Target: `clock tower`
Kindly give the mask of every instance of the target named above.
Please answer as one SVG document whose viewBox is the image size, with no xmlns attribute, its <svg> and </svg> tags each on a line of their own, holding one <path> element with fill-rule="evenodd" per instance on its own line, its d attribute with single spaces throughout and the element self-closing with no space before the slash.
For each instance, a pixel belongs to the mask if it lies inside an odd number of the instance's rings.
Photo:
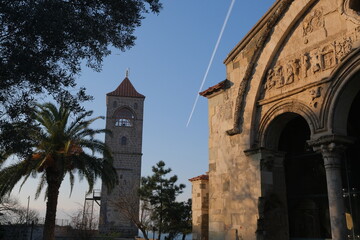
<svg viewBox="0 0 360 240">
<path fill-rule="evenodd" d="M 145 96 L 137 92 L 127 76 L 115 90 L 107 94 L 106 99 L 107 112 L 106 115 L 106 129 L 110 130 L 113 134 L 106 134 L 105 141 L 111 152 L 114 160 L 113 164 L 118 174 L 119 184 L 109 193 L 105 185 L 102 184 L 99 231 L 101 233 L 117 233 L 122 237 L 133 237 L 138 235 L 138 229 L 129 218 L 126 208 L 131 210 L 134 216 L 139 216 L 139 199 L 137 192 L 140 185 L 141 173 L 142 143 L 143 119 L 143 112 Z"/>
</svg>

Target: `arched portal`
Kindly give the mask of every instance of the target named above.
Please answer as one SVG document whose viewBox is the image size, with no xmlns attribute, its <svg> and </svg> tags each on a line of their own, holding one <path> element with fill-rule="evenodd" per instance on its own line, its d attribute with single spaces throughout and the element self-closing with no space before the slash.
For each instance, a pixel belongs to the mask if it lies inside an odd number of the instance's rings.
<svg viewBox="0 0 360 240">
<path fill-rule="evenodd" d="M 343 193 L 346 212 L 347 227 L 349 239 L 357 239 L 360 234 L 360 165 L 360 92 L 358 92 L 353 101 L 351 105 L 349 113 L 347 117 L 347 133 L 349 137 L 353 138 L 354 144 L 350 145 L 345 152 L 345 156 L 342 162 L 342 173 Z"/>
<path fill-rule="evenodd" d="M 286 112 L 274 118 L 267 129 L 265 139 L 265 147 L 279 153 L 282 153 L 282 161 L 277 160 L 277 167 L 272 169 L 274 184 L 270 192 L 275 193 L 283 203 L 287 219 L 287 229 L 285 234 L 289 236 L 289 239 L 303 240 L 308 239 L 326 239 L 331 238 L 331 230 L 329 216 L 329 208 L 327 190 L 326 176 L 323 159 L 320 153 L 314 152 L 312 148 L 308 146 L 307 142 L 311 137 L 311 132 L 308 122 L 299 114 L 291 112 Z M 282 163 L 282 169 L 278 167 L 280 162 Z M 273 218 L 273 216 L 268 215 L 267 218 Z M 272 223 L 275 219 L 269 219 Z"/>
<path fill-rule="evenodd" d="M 286 193 L 288 215 L 289 235 L 289 239 L 323 239 L 331 237 L 326 179 L 326 176 L 322 156 L 308 147 L 307 142 L 310 138 L 310 129 L 305 119 L 298 115 L 292 118 L 284 127 L 279 138 L 278 150 L 285 153 L 284 165 L 285 169 Z"/>
</svg>

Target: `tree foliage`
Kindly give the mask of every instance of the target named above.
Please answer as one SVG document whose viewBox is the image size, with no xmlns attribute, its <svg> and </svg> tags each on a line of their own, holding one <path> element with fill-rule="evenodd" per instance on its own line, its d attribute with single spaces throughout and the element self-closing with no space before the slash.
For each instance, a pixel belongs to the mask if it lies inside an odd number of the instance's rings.
<svg viewBox="0 0 360 240">
<path fill-rule="evenodd" d="M 0 201 L 0 225 L 9 224 L 24 224 L 34 222 L 36 223 L 39 219 L 39 214 L 37 211 L 32 209 L 28 209 L 21 205 L 17 199 L 9 195 L 4 196 Z"/>
<path fill-rule="evenodd" d="M 139 193 L 142 201 L 148 202 L 151 207 L 151 218 L 155 227 L 157 228 L 158 232 L 158 239 L 160 239 L 162 234 L 167 231 L 168 221 L 171 217 L 171 215 L 180 214 L 178 206 L 176 202 L 176 198 L 182 191 L 185 186 L 184 184 L 177 185 L 176 183 L 178 179 L 176 175 L 167 178 L 166 175 L 171 172 L 171 168 L 165 168 L 165 164 L 163 161 L 159 161 L 156 165 L 152 167 L 153 175 L 142 178 Z"/>
<path fill-rule="evenodd" d="M 72 236 L 74 239 L 81 240 L 86 240 L 90 239 L 96 235 L 96 231 L 98 220 L 98 216 L 93 213 L 93 206 L 92 206 L 87 202 L 85 202 L 85 206 L 82 207 L 77 209 L 71 216 L 71 224 L 70 222 Z"/>
<path fill-rule="evenodd" d="M 47 205 L 44 230 L 44 240 L 53 240 L 58 195 L 60 186 L 65 176 L 68 174 L 72 190 L 75 180 L 75 174 L 80 175 L 80 180 L 85 178 L 89 185 L 89 192 L 91 192 L 97 178 L 101 177 L 108 189 L 112 189 L 117 182 L 117 176 L 116 171 L 113 167 L 111 154 L 104 143 L 93 138 L 96 134 L 107 132 L 105 129 L 94 130 L 88 126 L 99 118 L 86 119 L 93 113 L 91 111 L 73 115 L 70 109 L 62 104 L 58 109 L 55 105 L 49 103 L 38 106 L 33 110 L 34 114 L 33 118 L 36 120 L 35 125 L 27 131 L 32 140 L 32 145 L 28 155 L 23 156 L 19 161 L 1 169 L 0 172 L 0 199 L 11 191 L 18 182 L 23 179 L 23 183 L 30 177 L 36 177 L 39 175 L 40 180 L 35 197 L 38 197 L 42 189 L 46 186 Z M 74 121 L 70 122 L 73 117 Z"/>
<path fill-rule="evenodd" d="M 72 94 L 76 78 L 80 72 L 82 63 L 86 62 L 87 66 L 100 71 L 103 59 L 111 53 L 111 47 L 124 51 L 133 46 L 135 41 L 134 30 L 140 26 L 145 14 L 150 12 L 158 13 L 162 7 L 159 0 L 34 0 L 2 0 L 0 4 L 0 128 L 2 136 L 0 136 L 0 150 L 14 148 L 27 149 L 20 144 L 21 140 L 16 134 L 24 135 L 23 137 L 27 137 L 26 133 L 18 133 L 22 128 L 14 129 L 11 123 L 13 119 L 24 119 L 30 115 L 34 100 L 41 95 L 47 94 L 51 95 L 59 102 L 67 102 L 69 106 L 80 109 L 79 102 L 92 98 L 85 93 L 85 89 L 81 88 L 77 93 Z"/>
<path fill-rule="evenodd" d="M 164 231 L 168 233 L 168 235 L 167 239 L 170 240 L 175 239 L 178 235 L 182 234 L 182 239 L 184 240 L 187 234 L 190 234 L 192 231 L 192 203 L 191 199 L 186 200 L 188 201 L 182 202 L 176 202 L 172 204 L 171 208 L 168 209 L 165 215 L 164 227 Z"/>
</svg>

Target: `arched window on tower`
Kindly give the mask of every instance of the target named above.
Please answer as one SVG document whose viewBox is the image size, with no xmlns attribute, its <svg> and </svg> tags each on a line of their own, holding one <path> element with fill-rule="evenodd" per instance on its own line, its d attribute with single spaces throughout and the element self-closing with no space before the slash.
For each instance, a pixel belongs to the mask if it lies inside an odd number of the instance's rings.
<svg viewBox="0 0 360 240">
<path fill-rule="evenodd" d="M 115 126 L 120 127 L 131 127 L 133 126 L 133 122 L 135 118 L 134 114 L 128 109 L 126 108 L 122 108 L 118 110 L 117 110 L 114 115 L 115 121 Z"/>
<path fill-rule="evenodd" d="M 126 145 L 127 143 L 127 139 L 124 135 L 121 139 L 121 145 Z"/>
</svg>

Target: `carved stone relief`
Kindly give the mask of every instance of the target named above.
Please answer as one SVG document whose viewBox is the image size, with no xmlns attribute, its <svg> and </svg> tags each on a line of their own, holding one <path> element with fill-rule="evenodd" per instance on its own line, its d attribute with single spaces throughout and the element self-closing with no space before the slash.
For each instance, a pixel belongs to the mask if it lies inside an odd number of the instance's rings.
<svg viewBox="0 0 360 240">
<path fill-rule="evenodd" d="M 358 0 L 342 0 L 340 4 L 339 9 L 340 13 L 342 14 L 349 20 L 356 24 L 360 24 L 360 4 Z"/>
<path fill-rule="evenodd" d="M 321 95 L 323 88 L 320 86 L 318 86 L 314 88 L 309 91 L 311 96 L 312 101 L 311 99 L 310 106 L 311 106 L 315 108 L 319 107 L 318 106 L 318 102 L 319 98 L 321 98 L 322 95 Z"/>
<path fill-rule="evenodd" d="M 309 50 L 304 51 L 290 58 L 279 60 L 275 65 L 275 66 L 269 69 L 266 76 L 266 82 L 264 86 L 267 91 L 275 91 L 278 89 L 288 85 L 296 85 L 301 82 L 305 82 L 309 78 L 325 71 L 326 70 L 334 68 L 353 50 L 354 43 L 360 41 L 360 27 L 357 27 L 354 31 L 349 34 L 340 37 L 332 41 Z"/>
<path fill-rule="evenodd" d="M 319 9 L 312 11 L 304 20 L 302 26 L 303 33 L 304 39 L 304 43 L 307 44 L 308 42 L 308 35 L 312 34 L 311 33 L 321 29 L 325 30 L 325 34 L 326 33 L 325 26 L 325 22 L 323 14 L 323 11 L 320 9 Z"/>
</svg>

